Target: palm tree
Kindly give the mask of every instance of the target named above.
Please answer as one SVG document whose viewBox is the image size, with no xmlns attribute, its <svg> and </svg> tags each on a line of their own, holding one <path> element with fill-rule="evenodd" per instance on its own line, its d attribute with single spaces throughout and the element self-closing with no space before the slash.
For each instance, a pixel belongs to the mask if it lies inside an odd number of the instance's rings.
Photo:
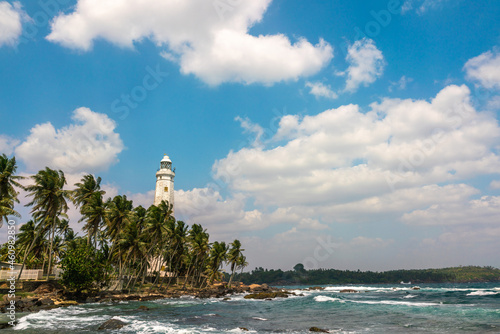
<svg viewBox="0 0 500 334">
<path fill-rule="evenodd" d="M 245 256 L 241 256 L 238 260 L 237 265 L 238 269 L 241 269 L 241 271 L 240 275 L 244 274 L 243 273 L 244 268 L 248 266 L 250 264 L 246 261 L 246 257 Z"/>
<path fill-rule="evenodd" d="M 80 183 L 75 183 L 76 189 L 72 191 L 72 197 L 74 204 L 78 207 L 82 207 L 86 205 L 91 197 L 96 193 L 100 193 L 101 195 L 105 195 L 105 191 L 100 189 L 101 178 L 97 176 L 97 180 L 92 174 L 88 174 L 83 176 Z"/>
<path fill-rule="evenodd" d="M 155 281 L 158 281 L 162 265 L 163 265 L 164 259 L 162 252 L 166 242 L 167 237 L 169 234 L 168 225 L 167 223 L 171 217 L 165 209 L 165 205 L 162 205 L 162 209 L 158 206 L 153 205 L 148 208 L 145 221 L 146 225 L 144 233 L 149 235 L 150 244 L 147 253 L 147 258 L 150 264 L 153 266 L 151 271 L 156 271 L 157 273 Z M 166 204 L 162 200 L 162 204 Z"/>
<path fill-rule="evenodd" d="M 15 175 L 17 168 L 15 157 L 9 159 L 4 153 L 0 157 L 0 224 L 4 219 L 7 223 L 9 215 L 20 217 L 19 213 L 14 210 L 14 203 L 20 203 L 17 197 L 19 193 L 15 189 L 14 187 L 24 188 L 16 181 L 24 178 L 23 177 Z"/>
<path fill-rule="evenodd" d="M 216 241 L 212 246 L 209 257 L 209 263 L 208 267 L 210 274 L 210 283 L 213 283 L 214 278 L 219 275 L 219 270 L 225 260 L 226 260 L 228 247 L 226 246 L 225 242 L 220 242 L 220 243 Z"/>
<path fill-rule="evenodd" d="M 243 256 L 242 252 L 245 250 L 240 247 L 242 246 L 240 241 L 236 239 L 230 244 L 231 248 L 228 253 L 228 255 L 227 260 L 230 265 L 231 270 L 231 274 L 228 286 L 231 287 L 231 285 L 234 275 L 239 259 Z"/>
<path fill-rule="evenodd" d="M 105 221 L 106 213 L 107 203 L 103 201 L 103 196 L 101 192 L 94 192 L 87 200 L 86 204 L 81 207 L 80 212 L 82 213 L 82 217 L 79 222 L 86 220 L 86 224 L 84 225 L 83 230 L 87 232 L 87 244 L 91 244 L 91 240 L 95 241 L 94 242 L 94 248 L 97 248 L 97 236 L 101 229 Z"/>
<path fill-rule="evenodd" d="M 20 279 L 26 263 L 31 261 L 26 261 L 30 258 L 36 257 L 43 258 L 43 251 L 45 244 L 45 239 L 47 231 L 47 227 L 40 226 L 40 224 L 35 224 L 34 220 L 31 220 L 24 224 L 20 228 L 20 232 L 17 237 L 18 237 L 16 244 L 20 246 L 21 253 L 24 253 L 22 265 L 18 276 L 18 280 Z"/>
<path fill-rule="evenodd" d="M 187 240 L 189 244 L 190 251 L 189 255 L 190 263 L 190 267 L 188 268 L 186 280 L 184 286 L 185 286 L 192 271 L 193 273 L 193 282 L 197 281 L 197 277 L 201 276 L 203 265 L 205 262 L 210 248 L 209 245 L 209 235 L 206 231 L 202 226 L 198 224 L 194 224 L 189 231 Z"/>
<path fill-rule="evenodd" d="M 117 195 L 111 200 L 107 201 L 108 208 L 106 218 L 107 230 L 107 234 L 112 243 L 116 241 L 121 231 L 122 231 L 126 224 L 130 223 L 132 215 L 133 205 L 132 201 L 127 199 L 126 195 Z"/>
<path fill-rule="evenodd" d="M 50 230 L 49 235 L 50 239 L 49 244 L 48 256 L 49 260 L 48 265 L 48 272 L 47 281 L 49 278 L 52 262 L 52 255 L 53 243 L 56 227 L 60 221 L 60 217 L 67 218 L 66 213 L 68 209 L 67 199 L 70 200 L 70 191 L 63 189 L 66 182 L 64 174 L 61 170 L 56 171 L 46 167 L 45 170 L 41 170 L 37 174 L 32 176 L 34 184 L 27 186 L 28 196 L 33 198 L 31 202 L 26 206 L 33 206 L 31 212 L 34 219 L 39 223 L 40 229 L 48 228 Z"/>
<path fill-rule="evenodd" d="M 101 178 L 97 176 L 97 180 L 91 173 L 83 176 L 80 183 L 75 183 L 76 189 L 72 191 L 72 199 L 75 206 L 80 208 L 80 212 L 82 216 L 79 222 L 88 221 L 82 229 L 87 232 L 87 244 L 91 244 L 91 240 L 94 239 L 94 250 L 97 245 L 97 236 L 105 220 L 106 204 L 103 199 L 105 191 L 100 189 Z"/>
<path fill-rule="evenodd" d="M 118 265 L 117 271 L 118 273 L 118 278 L 120 281 L 123 268 L 123 249 L 119 247 L 118 242 L 122 232 L 127 225 L 130 224 L 133 217 L 133 205 L 132 201 L 127 199 L 126 195 L 117 195 L 112 200 L 108 200 L 106 204 L 108 209 L 106 211 L 106 234 L 111 243 L 111 248 L 108 255 L 108 263 L 113 257 L 117 259 Z"/>
</svg>

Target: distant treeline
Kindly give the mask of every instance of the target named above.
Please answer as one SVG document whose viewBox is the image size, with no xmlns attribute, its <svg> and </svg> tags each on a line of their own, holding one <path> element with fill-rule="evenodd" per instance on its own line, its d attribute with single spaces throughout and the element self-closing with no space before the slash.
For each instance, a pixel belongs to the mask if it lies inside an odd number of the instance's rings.
<svg viewBox="0 0 500 334">
<path fill-rule="evenodd" d="M 287 271 L 258 268 L 250 272 L 237 275 L 235 279 L 247 284 L 294 285 L 306 284 L 311 285 L 338 284 L 400 283 L 402 281 L 416 283 L 435 283 L 458 282 L 489 282 L 500 281 L 500 269 L 491 267 L 467 266 L 438 269 L 406 270 L 394 270 L 382 272 L 327 269 L 305 270 L 303 264 L 298 264 L 291 270 Z"/>
</svg>

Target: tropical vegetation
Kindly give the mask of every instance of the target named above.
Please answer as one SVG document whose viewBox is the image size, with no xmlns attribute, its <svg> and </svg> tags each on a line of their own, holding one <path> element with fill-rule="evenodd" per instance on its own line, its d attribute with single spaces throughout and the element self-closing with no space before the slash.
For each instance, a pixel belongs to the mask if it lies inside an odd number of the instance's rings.
<svg viewBox="0 0 500 334">
<path fill-rule="evenodd" d="M 402 282 L 423 283 L 471 282 L 487 282 L 500 281 L 500 269 L 489 267 L 468 266 L 436 269 L 404 270 L 394 270 L 382 272 L 327 269 L 306 270 L 303 265 L 299 263 L 291 270 L 286 271 L 260 268 L 255 268 L 252 272 L 239 274 L 235 277 L 246 284 L 250 284 L 254 283 L 261 284 L 265 283 L 271 285 L 300 285 L 355 284 L 398 283 Z"/>
<path fill-rule="evenodd" d="M 207 230 L 197 223 L 191 226 L 174 218 L 172 204 L 162 201 L 159 205 L 146 208 L 134 205 L 124 194 L 109 198 L 101 187 L 102 178 L 89 174 L 85 175 L 69 190 L 64 172 L 46 167 L 27 179 L 29 184 L 23 186 L 18 182 L 22 178 L 16 174 L 16 160 L 3 154 L 0 158 L 0 218 L 6 220 L 11 216 L 20 217 L 14 209 L 14 204 L 19 202 L 17 189 L 24 189 L 30 201 L 26 206 L 30 207 L 31 219 L 20 226 L 17 236 L 16 249 L 17 262 L 22 259 L 23 268 L 42 268 L 48 280 L 55 266 L 63 269 L 63 283 L 69 288 L 76 290 L 95 288 L 113 289 L 119 287 L 130 289 L 149 283 L 152 288 L 169 287 L 173 282 L 196 287 L 204 287 L 223 277 L 222 271 L 225 265 L 230 266 L 232 283 L 235 271 L 248 266 L 240 241 L 236 240 L 229 244 L 216 241 L 211 244 Z M 70 226 L 68 211 L 72 203 L 79 210 L 82 235 L 78 235 Z M 7 244 L 0 246 L 0 261 L 7 260 Z"/>
</svg>

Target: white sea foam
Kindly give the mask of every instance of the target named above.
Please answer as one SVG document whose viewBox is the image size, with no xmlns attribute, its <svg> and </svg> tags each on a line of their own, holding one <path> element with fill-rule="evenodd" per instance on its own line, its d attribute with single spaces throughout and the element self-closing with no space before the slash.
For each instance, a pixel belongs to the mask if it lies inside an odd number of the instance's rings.
<svg viewBox="0 0 500 334">
<path fill-rule="evenodd" d="M 480 296 L 495 295 L 500 293 L 500 292 L 488 291 L 481 290 L 477 290 L 467 294 L 466 296 Z"/>
<path fill-rule="evenodd" d="M 344 302 L 346 301 L 339 298 L 335 298 L 321 295 L 319 296 L 314 297 L 314 300 L 317 302 L 335 302 L 346 303 Z"/>
<path fill-rule="evenodd" d="M 414 295 L 409 294 L 403 297 L 405 299 L 409 299 L 417 297 L 418 296 Z"/>
<path fill-rule="evenodd" d="M 391 287 L 357 286 L 332 286 L 330 287 L 326 287 L 324 291 L 332 292 L 336 292 L 338 293 L 343 290 L 355 290 L 359 292 L 379 292 L 388 293 L 398 291 L 410 291 L 412 290 L 412 286 L 400 287 L 399 286 Z"/>
<path fill-rule="evenodd" d="M 120 318 L 118 317 L 114 317 L 123 321 L 127 321 L 130 323 L 120 331 L 125 332 L 130 332 L 140 334 L 166 333 L 169 334 L 190 334 L 194 333 L 198 334 L 205 333 L 214 333 L 221 332 L 216 329 L 211 327 L 193 327 L 183 328 L 177 325 L 170 323 L 165 323 L 157 321 L 152 321 L 134 320 L 133 317 L 127 317 Z"/>
<path fill-rule="evenodd" d="M 374 301 L 356 301 L 352 300 L 351 302 L 355 303 L 366 304 L 372 304 L 393 305 L 398 305 L 411 306 L 422 307 L 435 306 L 439 306 L 442 304 L 434 303 L 422 302 L 418 303 L 399 301 L 392 301 L 388 300 Z"/>
<path fill-rule="evenodd" d="M 257 320 L 264 321 L 268 321 L 268 319 L 264 318 L 256 317 L 252 317 L 252 319 Z"/>
<path fill-rule="evenodd" d="M 96 309 L 91 309 L 74 306 L 63 308 L 59 308 L 51 310 L 43 310 L 39 312 L 30 314 L 20 319 L 18 323 L 14 328 L 16 330 L 22 330 L 30 328 L 37 329 L 47 329 L 58 328 L 70 330 L 80 328 L 91 325 L 101 321 L 103 322 L 109 319 L 111 317 L 104 315 L 94 315 L 82 316 L 82 314 L 90 314 L 97 311 Z"/>
<path fill-rule="evenodd" d="M 413 306 L 418 307 L 437 306 L 442 305 L 437 303 L 421 302 L 416 303 L 412 302 L 401 301 L 383 300 L 379 301 L 359 300 L 347 300 L 336 298 L 325 296 L 317 296 L 313 299 L 318 302 L 335 302 L 344 303 L 348 302 L 362 304 L 368 304 L 375 305 L 379 304 L 386 305 L 396 305 Z"/>
</svg>

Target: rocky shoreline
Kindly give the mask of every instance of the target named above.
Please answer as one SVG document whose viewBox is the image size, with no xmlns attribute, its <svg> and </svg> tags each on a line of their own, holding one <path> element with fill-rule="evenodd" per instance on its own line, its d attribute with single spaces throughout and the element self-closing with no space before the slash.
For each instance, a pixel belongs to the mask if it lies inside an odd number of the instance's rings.
<svg viewBox="0 0 500 334">
<path fill-rule="evenodd" d="M 166 291 L 152 291 L 134 292 L 126 293 L 122 291 L 104 291 L 93 294 L 79 294 L 69 293 L 56 284 L 48 283 L 40 286 L 33 292 L 33 296 L 24 297 L 18 296 L 15 297 L 15 306 L 16 312 L 35 312 L 60 307 L 89 303 L 102 303 L 126 301 L 147 301 L 170 298 L 180 298 L 186 296 L 191 296 L 197 298 L 230 298 L 231 295 L 247 293 L 248 294 L 245 298 L 265 299 L 280 298 L 285 298 L 294 293 L 285 290 L 271 287 L 265 284 L 261 285 L 240 285 L 229 288 L 224 284 L 220 283 L 203 289 L 188 288 L 184 289 L 170 289 Z M 8 312 L 7 307 L 12 304 L 9 295 L 4 295 L 2 301 L 0 301 L 0 312 L 4 313 Z"/>
<path fill-rule="evenodd" d="M 89 295 L 87 294 L 76 294 L 66 292 L 60 285 L 52 283 L 41 284 L 33 293 L 33 296 L 25 297 L 16 296 L 15 301 L 16 313 L 30 313 L 62 307 L 77 305 L 88 303 L 116 303 L 124 301 L 150 301 L 160 299 L 166 299 L 179 298 L 187 296 L 204 299 L 211 298 L 218 298 L 226 300 L 230 300 L 232 295 L 245 294 L 244 298 L 248 299 L 271 300 L 277 298 L 287 298 L 294 295 L 303 295 L 284 289 L 271 287 L 266 284 L 259 285 L 257 284 L 248 285 L 240 284 L 229 289 L 225 283 L 215 284 L 207 288 L 202 289 L 186 288 L 188 289 L 172 288 L 166 291 L 149 291 L 126 293 L 122 291 L 104 291 Z M 98 330 L 110 330 L 122 328 L 128 324 L 113 318 L 101 324 Z M 5 313 L 10 312 L 7 308 L 12 302 L 6 294 L 0 302 L 0 312 Z M 308 329 L 312 332 L 329 332 L 325 330 L 315 327 Z M 0 323 L 0 329 L 10 327 L 9 322 Z M 302 290 L 322 290 L 325 288 L 319 287 L 312 287 Z M 148 311 L 148 307 L 141 305 L 137 310 Z M 241 331 L 249 330 L 240 326 Z"/>
</svg>

